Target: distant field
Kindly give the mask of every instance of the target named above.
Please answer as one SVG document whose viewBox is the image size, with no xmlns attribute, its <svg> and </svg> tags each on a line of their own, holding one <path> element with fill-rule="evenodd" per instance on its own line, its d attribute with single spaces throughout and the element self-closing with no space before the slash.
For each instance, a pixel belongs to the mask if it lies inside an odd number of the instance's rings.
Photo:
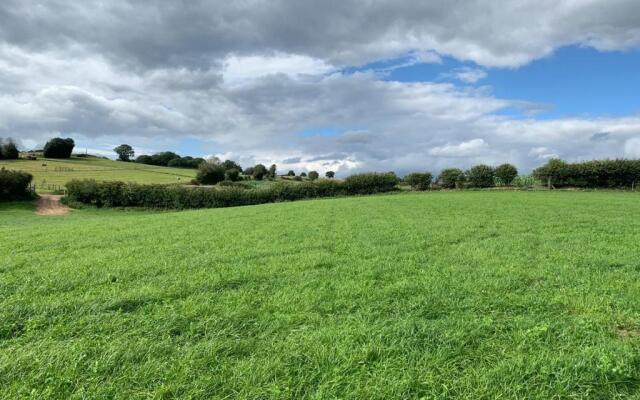
<svg viewBox="0 0 640 400">
<path fill-rule="evenodd" d="M 0 160 L 0 168 L 17 169 L 31 173 L 34 177 L 34 182 L 39 192 L 48 192 L 52 185 L 63 186 L 70 180 L 77 179 L 116 180 L 141 183 L 188 183 L 196 174 L 196 170 L 153 166 L 141 164 L 120 162 L 93 157 L 85 158 L 78 158 L 74 157 L 68 160 L 39 159 L 34 161 L 26 160 L 18 160 L 14 161 Z"/>
<path fill-rule="evenodd" d="M 640 194 L 618 192 L 440 192 L 307 201 L 225 209 L 156 213 L 143 211 L 77 210 L 64 217 L 36 217 L 28 204 L 0 204 L 0 398 L 122 398 L 227 398 L 464 399 L 638 398 L 640 383 L 640 217 Z"/>
</svg>

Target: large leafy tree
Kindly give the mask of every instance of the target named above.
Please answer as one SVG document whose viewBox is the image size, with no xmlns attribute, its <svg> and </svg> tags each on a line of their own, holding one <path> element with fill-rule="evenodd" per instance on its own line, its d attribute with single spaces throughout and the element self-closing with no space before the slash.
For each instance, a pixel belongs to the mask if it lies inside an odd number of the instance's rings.
<svg viewBox="0 0 640 400">
<path fill-rule="evenodd" d="M 113 149 L 118 155 L 118 160 L 123 161 L 127 162 L 131 160 L 135 155 L 134 149 L 130 145 L 126 144 L 122 144 Z"/>
<path fill-rule="evenodd" d="M 74 140 L 70 138 L 62 139 L 64 138 L 54 138 L 47 142 L 44 148 L 43 156 L 47 158 L 70 158 L 75 144 Z"/>
</svg>

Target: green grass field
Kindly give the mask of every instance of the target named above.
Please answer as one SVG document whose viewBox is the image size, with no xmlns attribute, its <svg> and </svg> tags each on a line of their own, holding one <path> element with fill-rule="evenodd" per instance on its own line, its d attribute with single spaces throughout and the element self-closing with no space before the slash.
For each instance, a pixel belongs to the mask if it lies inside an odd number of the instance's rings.
<svg viewBox="0 0 640 400">
<path fill-rule="evenodd" d="M 0 398 L 60 399 L 234 398 L 464 399 L 640 398 L 640 194 L 620 192 L 439 192 L 306 201 L 236 208 L 163 213 L 85 209 L 60 217 L 36 217 L 28 204 L 0 204 Z"/>
<path fill-rule="evenodd" d="M 22 170 L 31 173 L 34 177 L 33 183 L 36 185 L 38 193 L 51 191 L 53 185 L 63 187 L 69 180 L 76 179 L 117 180 L 129 182 L 144 183 L 187 183 L 196 176 L 196 171 L 191 169 L 171 168 L 132 163 L 119 162 L 95 157 L 80 158 L 74 157 L 67 160 L 40 159 L 36 160 L 0 160 L 0 168 L 4 167 L 8 169 Z"/>
</svg>

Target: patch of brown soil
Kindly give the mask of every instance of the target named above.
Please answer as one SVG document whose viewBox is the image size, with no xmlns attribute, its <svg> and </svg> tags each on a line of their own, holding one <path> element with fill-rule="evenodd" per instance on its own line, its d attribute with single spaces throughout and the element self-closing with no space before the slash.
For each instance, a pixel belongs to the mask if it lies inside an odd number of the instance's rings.
<svg viewBox="0 0 640 400">
<path fill-rule="evenodd" d="M 629 328 L 621 326 L 618 326 L 616 330 L 617 333 L 619 337 L 624 338 L 629 338 L 636 337 L 640 336 L 640 331 L 637 329 Z"/>
<path fill-rule="evenodd" d="M 46 195 L 42 194 L 38 200 L 36 206 L 36 215 L 49 216 L 63 215 L 68 213 L 70 209 L 62 204 L 61 204 L 60 200 L 63 196 L 55 195 Z"/>
</svg>

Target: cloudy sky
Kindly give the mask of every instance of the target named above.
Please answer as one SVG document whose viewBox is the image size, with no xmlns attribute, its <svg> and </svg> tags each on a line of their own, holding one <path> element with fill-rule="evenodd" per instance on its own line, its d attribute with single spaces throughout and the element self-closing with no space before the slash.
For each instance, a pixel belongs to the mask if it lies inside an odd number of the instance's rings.
<svg viewBox="0 0 640 400">
<path fill-rule="evenodd" d="M 169 150 L 191 155 L 212 155 L 239 160 L 242 164 L 277 163 L 280 170 L 334 170 L 341 174 L 366 170 L 406 172 L 485 163 L 513 162 L 524 172 L 556 156 L 571 160 L 611 157 L 640 157 L 640 2 L 636 0 L 427 0 L 248 0 L 68 1 L 3 0 L 0 5 L 0 137 L 15 137 L 24 149 L 39 147 L 52 136 L 74 137 L 79 149 L 106 154 L 119 143 L 133 144 L 138 154 Z"/>
</svg>

